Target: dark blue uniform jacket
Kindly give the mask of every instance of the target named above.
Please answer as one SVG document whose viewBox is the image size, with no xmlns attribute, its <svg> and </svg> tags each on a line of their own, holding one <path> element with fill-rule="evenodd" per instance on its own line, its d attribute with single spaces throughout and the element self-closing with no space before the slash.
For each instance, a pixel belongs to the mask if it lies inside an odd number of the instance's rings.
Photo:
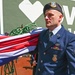
<svg viewBox="0 0 75 75">
<path fill-rule="evenodd" d="M 37 45 L 38 55 L 38 59 L 36 71 L 36 75 L 75 75 L 75 35 L 69 32 L 62 26 L 62 27 L 56 34 L 51 37 L 50 41 L 49 42 L 48 37 L 49 33 L 48 35 L 48 29 L 41 32 L 39 39 L 38 46 Z"/>
</svg>

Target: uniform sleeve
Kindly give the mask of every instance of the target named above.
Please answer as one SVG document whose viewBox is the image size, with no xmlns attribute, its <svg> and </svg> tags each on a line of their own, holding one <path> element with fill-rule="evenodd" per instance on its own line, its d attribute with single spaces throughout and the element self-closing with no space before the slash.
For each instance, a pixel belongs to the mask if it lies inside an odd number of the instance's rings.
<svg viewBox="0 0 75 75">
<path fill-rule="evenodd" d="M 69 75 L 75 75 L 75 36 L 70 39 L 68 40 L 70 40 L 67 46 L 66 54 L 68 62 L 68 67 Z"/>
</svg>

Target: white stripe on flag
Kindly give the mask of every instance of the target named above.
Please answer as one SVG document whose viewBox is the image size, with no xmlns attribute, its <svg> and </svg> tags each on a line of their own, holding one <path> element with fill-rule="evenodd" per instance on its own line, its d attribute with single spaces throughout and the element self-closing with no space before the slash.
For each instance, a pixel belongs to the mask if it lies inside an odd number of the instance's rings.
<svg viewBox="0 0 75 75">
<path fill-rule="evenodd" d="M 16 51 L 8 52 L 4 53 L 0 53 L 0 59 L 5 58 L 9 58 L 10 57 L 22 55 L 22 54 L 27 53 L 34 50 L 36 46 L 31 46 L 27 47 L 20 49 Z"/>
</svg>

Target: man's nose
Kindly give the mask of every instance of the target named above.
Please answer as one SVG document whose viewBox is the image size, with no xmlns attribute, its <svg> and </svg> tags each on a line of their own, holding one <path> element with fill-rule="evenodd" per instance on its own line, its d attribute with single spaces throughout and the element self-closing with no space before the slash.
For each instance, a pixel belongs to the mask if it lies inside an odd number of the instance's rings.
<svg viewBox="0 0 75 75">
<path fill-rule="evenodd" d="M 45 16 L 45 19 L 48 20 L 49 19 L 48 16 Z"/>
</svg>

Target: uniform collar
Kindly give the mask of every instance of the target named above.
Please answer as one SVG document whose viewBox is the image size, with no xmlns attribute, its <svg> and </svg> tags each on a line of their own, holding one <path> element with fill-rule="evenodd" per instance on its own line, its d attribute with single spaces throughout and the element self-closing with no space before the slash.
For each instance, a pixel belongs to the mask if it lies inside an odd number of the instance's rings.
<svg viewBox="0 0 75 75">
<path fill-rule="evenodd" d="M 57 43 L 59 43 L 59 39 L 64 35 L 62 35 L 65 31 L 64 27 L 62 26 L 61 25 L 58 29 L 58 31 L 56 31 L 56 34 L 52 36 L 49 42 L 48 41 L 48 45 L 47 45 L 45 50 L 46 50 Z M 56 29 L 57 29 L 57 28 L 56 27 Z"/>
<path fill-rule="evenodd" d="M 53 35 L 54 35 L 60 30 L 62 26 L 60 25 L 57 27 L 52 31 Z"/>
</svg>

